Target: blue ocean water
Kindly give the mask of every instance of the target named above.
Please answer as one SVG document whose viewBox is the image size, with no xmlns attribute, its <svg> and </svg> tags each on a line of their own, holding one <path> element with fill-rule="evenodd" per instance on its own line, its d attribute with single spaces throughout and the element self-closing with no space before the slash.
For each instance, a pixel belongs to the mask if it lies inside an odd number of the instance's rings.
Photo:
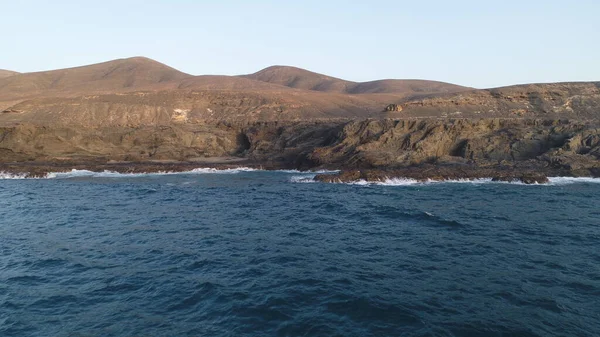
<svg viewBox="0 0 600 337">
<path fill-rule="evenodd" d="M 409 181 L 395 181 L 382 185 L 361 185 L 302 183 L 310 175 L 292 172 L 234 171 L 219 173 L 208 171 L 169 175 L 125 175 L 76 172 L 38 180 L 0 180 L 0 336 L 464 336 L 599 336 L 600 328 L 600 184 L 592 180 L 554 179 L 552 184 L 535 186 L 489 182 L 416 184 Z"/>
</svg>

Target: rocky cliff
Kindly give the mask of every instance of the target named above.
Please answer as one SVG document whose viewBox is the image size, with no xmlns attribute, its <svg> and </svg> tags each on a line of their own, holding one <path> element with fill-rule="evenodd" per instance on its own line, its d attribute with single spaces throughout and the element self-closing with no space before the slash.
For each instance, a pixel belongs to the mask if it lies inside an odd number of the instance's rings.
<svg viewBox="0 0 600 337">
<path fill-rule="evenodd" d="M 65 166 L 88 163 L 99 165 L 112 162 L 149 162 L 174 161 L 192 163 L 213 157 L 233 157 L 242 160 L 244 164 L 272 168 L 368 170 L 390 171 L 399 170 L 406 173 L 407 168 L 438 167 L 464 170 L 479 168 L 543 172 L 549 174 L 576 176 L 600 176 L 600 125 L 590 122 L 575 122 L 564 120 L 468 119 L 442 120 L 416 120 L 380 120 L 313 122 L 225 122 L 210 124 L 105 128 L 77 128 L 22 125 L 0 129 L 0 152 L 4 167 L 21 166 L 23 162 Z"/>
</svg>

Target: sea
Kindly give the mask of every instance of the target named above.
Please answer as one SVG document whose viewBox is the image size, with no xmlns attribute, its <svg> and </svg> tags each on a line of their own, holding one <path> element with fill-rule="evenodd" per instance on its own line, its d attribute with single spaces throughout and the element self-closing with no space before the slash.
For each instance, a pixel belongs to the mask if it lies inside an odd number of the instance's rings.
<svg viewBox="0 0 600 337">
<path fill-rule="evenodd" d="M 552 178 L 549 184 L 496 183 L 488 179 L 469 181 L 421 182 L 400 179 L 373 183 L 333 184 L 312 182 L 313 172 L 263 171 L 242 168 L 226 170 L 200 169 L 182 173 L 128 174 L 75 171 L 51 174 L 42 179 L 31 179 L 0 173 L 0 336 L 486 336 L 600 336 L 600 179 Z"/>
</svg>

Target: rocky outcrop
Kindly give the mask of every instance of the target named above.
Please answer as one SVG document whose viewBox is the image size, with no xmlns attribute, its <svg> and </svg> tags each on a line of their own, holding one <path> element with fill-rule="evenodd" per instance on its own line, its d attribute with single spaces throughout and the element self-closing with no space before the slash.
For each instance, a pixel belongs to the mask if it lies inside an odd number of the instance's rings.
<svg viewBox="0 0 600 337">
<path fill-rule="evenodd" d="M 385 107 L 384 112 L 399 112 L 403 110 L 402 106 L 397 104 L 390 104 Z"/>
<path fill-rule="evenodd" d="M 429 164 L 424 164 L 402 168 L 390 169 L 350 170 L 346 170 L 336 174 L 319 174 L 314 177 L 315 181 L 334 183 L 361 182 L 387 182 L 394 179 L 412 179 L 420 182 L 437 181 L 473 180 L 477 179 L 490 178 L 494 181 L 511 182 L 521 182 L 527 184 L 541 184 L 549 182 L 547 175 L 548 172 L 541 172 L 530 168 L 517 170 L 508 166 L 501 166 L 484 168 L 469 166 L 437 166 Z"/>
<path fill-rule="evenodd" d="M 466 119 L 438 120 L 377 120 L 355 121 L 345 124 L 338 142 L 329 147 L 317 149 L 313 154 L 313 159 L 325 163 L 337 163 L 350 159 L 359 167 L 396 166 L 400 165 L 450 161 L 487 163 L 498 163 L 504 161 L 520 161 L 534 158 L 558 149 L 560 153 L 579 154 L 586 152 L 595 152 L 588 146 L 595 146 L 593 135 L 597 132 L 594 124 L 561 120 L 524 120 L 492 119 L 470 120 Z"/>
<path fill-rule="evenodd" d="M 225 125 L 197 126 L 192 128 L 177 126 L 142 127 L 132 128 L 93 128 L 43 127 L 32 125 L 20 125 L 15 127 L 0 128 L 0 149 L 6 153 L 0 158 L 0 162 L 26 161 L 48 161 L 59 160 L 82 161 L 101 161 L 118 160 L 137 161 L 160 160 L 185 160 L 201 157 L 217 157 L 230 155 L 240 151 L 237 133 Z"/>
<path fill-rule="evenodd" d="M 515 120 L 494 119 L 472 120 L 460 119 L 456 120 L 375 120 L 349 123 L 345 125 L 337 142 L 328 146 L 315 149 L 308 158 L 313 162 L 326 167 L 340 167 L 356 171 L 343 171 L 338 175 L 317 177 L 322 181 L 375 180 L 398 177 L 444 180 L 449 179 L 471 179 L 489 177 L 502 181 L 518 180 L 527 183 L 544 182 L 547 175 L 560 176 L 600 176 L 600 146 L 598 140 L 600 133 L 597 124 L 562 120 Z"/>
</svg>

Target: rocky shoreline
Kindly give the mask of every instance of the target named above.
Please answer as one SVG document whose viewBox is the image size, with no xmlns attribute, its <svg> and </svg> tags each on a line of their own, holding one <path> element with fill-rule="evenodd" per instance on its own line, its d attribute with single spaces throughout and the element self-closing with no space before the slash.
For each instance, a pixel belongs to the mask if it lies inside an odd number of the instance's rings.
<svg viewBox="0 0 600 337">
<path fill-rule="evenodd" d="M 540 183 L 546 181 L 548 176 L 583 177 L 600 177 L 600 123 L 563 120 L 478 119 L 406 120 L 379 119 L 358 121 L 235 123 L 224 123 L 183 126 L 101 128 L 56 128 L 32 125 L 0 128 L 0 172 L 41 178 L 51 172 L 63 172 L 72 170 L 109 171 L 125 173 L 179 172 L 200 168 L 223 169 L 245 167 L 269 170 L 286 169 L 309 170 L 342 170 L 337 175 L 316 176 L 317 181 L 379 181 L 396 178 L 406 178 L 422 181 L 490 178 L 505 181 L 517 180 L 526 183 Z"/>
<path fill-rule="evenodd" d="M 481 179 L 489 179 L 493 181 L 512 182 L 518 182 L 526 184 L 543 184 L 549 182 L 549 177 L 583 177 L 600 178 L 600 173 L 589 175 L 577 175 L 567 170 L 562 169 L 523 167 L 517 168 L 509 165 L 490 167 L 481 167 L 466 165 L 440 165 L 424 164 L 399 168 L 361 169 L 326 167 L 313 167 L 302 172 L 315 172 L 325 169 L 333 172 L 316 174 L 313 180 L 317 182 L 329 183 L 384 182 L 396 179 L 407 179 L 420 182 L 439 181 L 465 181 Z M 233 163 L 211 159 L 201 162 L 108 162 L 34 162 L 6 163 L 0 164 L 0 173 L 7 174 L 23 178 L 44 178 L 53 173 L 62 173 L 74 170 L 84 170 L 94 172 L 113 172 L 126 174 L 169 173 L 188 172 L 197 169 L 208 169 L 223 170 L 236 169 L 277 170 L 298 169 L 288 165 L 276 165 L 241 159 Z"/>
<path fill-rule="evenodd" d="M 491 179 L 492 181 L 513 182 L 520 182 L 526 184 L 542 184 L 550 182 L 548 177 L 559 176 L 572 176 L 567 175 L 563 172 L 554 171 L 542 172 L 531 170 L 515 170 L 508 168 L 471 168 L 426 167 L 418 166 L 400 169 L 384 170 L 345 170 L 335 174 L 319 174 L 315 176 L 314 180 L 320 182 L 332 183 L 369 182 L 384 182 L 396 179 L 405 179 L 414 180 L 419 182 L 438 181 L 465 181 L 481 179 Z"/>
<path fill-rule="evenodd" d="M 167 163 L 145 162 L 96 163 L 90 162 L 86 163 L 82 162 L 57 163 L 47 162 L 23 162 L 21 163 L 8 163 L 0 164 L 0 173 L 8 174 L 25 178 L 43 178 L 52 173 L 60 173 L 69 172 L 73 170 L 84 170 L 94 172 L 112 172 L 128 174 L 161 173 L 173 173 L 191 171 L 195 169 L 202 168 L 223 170 L 230 169 L 234 169 L 242 167 L 258 169 L 264 169 L 263 166 L 249 162 L 243 165 L 239 163 L 234 164 L 214 163 L 201 164 L 194 162 L 171 162 Z"/>
</svg>

